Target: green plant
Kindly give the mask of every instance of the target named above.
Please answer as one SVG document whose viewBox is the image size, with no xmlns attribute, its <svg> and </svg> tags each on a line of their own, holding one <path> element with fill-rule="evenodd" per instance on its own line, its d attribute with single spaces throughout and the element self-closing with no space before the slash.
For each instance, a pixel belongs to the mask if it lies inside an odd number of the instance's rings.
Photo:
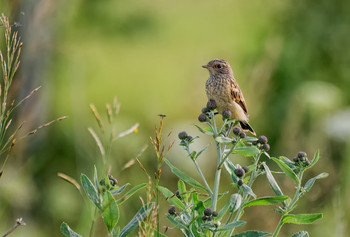
<svg viewBox="0 0 350 237">
<path fill-rule="evenodd" d="M 97 145 L 101 155 L 101 160 L 96 160 L 100 165 L 103 175 L 100 175 L 96 166 L 94 168 L 94 172 L 93 179 L 82 173 L 80 177 L 80 184 L 74 179 L 63 173 L 57 175 L 75 186 L 79 191 L 83 190 L 88 198 L 94 205 L 94 216 L 92 220 L 89 235 L 93 237 L 94 233 L 95 223 L 99 213 L 102 218 L 106 227 L 111 236 L 122 237 L 126 236 L 143 222 L 145 218 L 156 205 L 152 202 L 143 203 L 140 209 L 125 227 L 121 229 L 118 225 L 119 215 L 119 206 L 121 205 L 138 191 L 146 187 L 147 183 L 137 185 L 127 191 L 128 183 L 119 186 L 117 179 L 113 177 L 110 173 L 111 168 L 110 163 L 111 149 L 114 142 L 123 137 L 132 133 L 136 133 L 138 128 L 138 124 L 133 125 L 128 129 L 117 134 L 115 130 L 115 118 L 119 112 L 119 104 L 115 98 L 112 106 L 108 104 L 106 105 L 107 117 L 107 125 L 103 121 L 98 111 L 95 106 L 91 103 L 90 108 L 98 124 L 100 134 L 98 135 L 93 128 L 87 128 Z M 66 236 L 80 236 L 65 223 L 61 224 L 61 232 Z M 139 155 L 145 150 L 143 148 Z"/>
<path fill-rule="evenodd" d="M 173 205 L 167 215 L 168 220 L 186 236 L 263 236 L 277 236 L 282 226 L 287 223 L 302 224 L 309 224 L 322 217 L 322 214 L 291 214 L 300 198 L 311 189 L 316 180 L 327 177 L 328 173 L 322 173 L 304 183 L 303 178 L 304 172 L 316 164 L 319 158 L 319 152 L 315 153 L 314 157 L 310 162 L 304 152 L 300 152 L 297 157 L 292 161 L 286 157 L 270 157 L 268 140 L 265 136 L 249 137 L 238 126 L 231 129 L 234 123 L 228 116 L 223 116 L 223 123 L 220 127 L 216 121 L 215 106 L 210 105 L 202 109 L 202 113 L 198 118 L 206 127 L 196 126 L 200 132 L 211 137 L 214 141 L 217 153 L 217 161 L 214 184 L 212 190 L 197 162 L 197 160 L 206 149 L 205 147 L 199 151 L 191 150 L 191 144 L 200 137 L 191 137 L 185 132 L 179 133 L 180 144 L 185 150 L 192 161 L 202 180 L 202 184 L 177 168 L 166 159 L 164 160 L 174 174 L 180 179 L 178 183 L 178 193 L 174 193 L 167 189 L 162 187 L 160 189 L 169 202 Z M 255 230 L 233 235 L 236 227 L 243 225 L 247 222 L 241 220 L 246 208 L 260 205 L 279 205 L 273 210 L 281 214 L 281 218 L 273 234 Z M 276 196 L 269 196 L 257 197 L 252 188 L 255 181 L 260 176 L 265 177 Z M 286 175 L 296 184 L 296 190 L 294 196 L 289 197 L 283 193 L 274 175 Z M 222 169 L 225 169 L 232 180 L 232 186 L 224 192 L 219 192 L 220 179 Z M 229 159 L 231 154 L 239 154 L 250 160 L 252 164 L 242 167 Z M 229 202 L 224 204 L 220 211 L 217 204 L 221 197 L 230 193 L 231 194 Z M 271 163 L 277 164 L 281 171 L 273 171 L 269 168 Z M 301 231 L 292 236 L 308 236 L 307 232 Z M 261 161 L 262 155 L 267 158 L 268 162 Z M 192 187 L 187 191 L 186 184 Z"/>
</svg>

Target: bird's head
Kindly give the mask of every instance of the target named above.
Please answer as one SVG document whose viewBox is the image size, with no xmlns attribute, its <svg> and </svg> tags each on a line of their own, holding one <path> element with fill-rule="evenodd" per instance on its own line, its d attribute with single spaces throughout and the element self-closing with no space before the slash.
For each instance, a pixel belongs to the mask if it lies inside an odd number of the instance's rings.
<svg viewBox="0 0 350 237">
<path fill-rule="evenodd" d="M 213 59 L 215 60 L 211 60 L 207 65 L 203 65 L 202 67 L 208 69 L 208 70 L 211 75 L 215 75 L 226 74 L 232 75 L 232 70 L 229 64 L 229 63 L 222 59 Z"/>
</svg>

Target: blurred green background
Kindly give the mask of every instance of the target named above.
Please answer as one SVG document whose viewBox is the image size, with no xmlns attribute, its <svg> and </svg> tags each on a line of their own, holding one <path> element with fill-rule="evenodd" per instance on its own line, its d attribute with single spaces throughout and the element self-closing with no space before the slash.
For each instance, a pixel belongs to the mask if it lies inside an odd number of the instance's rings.
<svg viewBox="0 0 350 237">
<path fill-rule="evenodd" d="M 95 104 L 101 114 L 105 115 L 105 103 L 111 103 L 116 95 L 121 105 L 116 131 L 123 131 L 139 121 L 139 132 L 126 137 L 115 144 L 112 153 L 112 173 L 121 184 L 128 182 L 135 186 L 147 179 L 137 164 L 123 171 L 124 164 L 135 157 L 144 145 L 150 145 L 149 136 L 153 136 L 154 124 L 158 123 L 157 114 L 166 114 L 164 132 L 174 131 L 170 139 L 177 139 L 177 133 L 184 130 L 193 135 L 200 135 L 193 126 L 201 109 L 206 104 L 205 83 L 209 73 L 200 66 L 215 58 L 223 58 L 230 62 L 248 105 L 251 123 L 258 135 L 264 134 L 270 139 L 272 156 L 284 155 L 292 159 L 300 150 L 306 151 L 310 159 L 318 148 L 322 154 L 319 164 L 308 173 L 310 177 L 324 171 L 331 175 L 326 179 L 317 181 L 311 192 L 304 196 L 295 213 L 324 212 L 324 218 L 311 226 L 284 225 L 281 236 L 288 236 L 300 229 L 308 230 L 312 236 L 343 236 L 350 231 L 349 199 L 350 147 L 350 2 L 345 0 L 268 1 L 241 1 L 233 0 L 213 1 L 77 0 L 0 0 L 0 11 L 23 26 L 17 28 L 24 44 L 20 69 L 15 79 L 14 90 L 21 99 L 37 86 L 42 85 L 40 92 L 18 112 L 18 122 L 26 119 L 29 129 L 66 114 L 69 119 L 53 125 L 21 143 L 11 158 L 0 183 L 0 233 L 5 233 L 21 215 L 28 225 L 17 230 L 10 236 L 60 236 L 59 227 L 63 220 L 78 232 L 87 236 L 92 214 L 76 189 L 56 176 L 59 171 L 78 179 L 82 172 L 91 176 L 94 164 L 100 162 L 99 151 L 86 128 L 98 128 L 89 108 L 90 103 Z M 249 223 L 238 230 L 257 228 L 271 233 L 280 217 L 269 208 L 250 208 L 244 218 Z M 176 144 L 167 157 L 182 170 L 193 173 L 194 168 L 180 148 Z M 215 151 L 210 148 L 201 159 L 200 163 L 212 185 L 214 179 Z M 125 224 L 141 206 L 139 198 L 135 197 L 121 207 L 121 224 Z M 149 146 L 140 159 L 149 170 L 154 170 L 156 166 L 153 148 Z M 175 191 L 177 179 L 164 167 L 161 184 Z M 169 206 L 164 201 L 160 210 L 161 227 L 171 226 L 163 217 Z M 262 182 L 254 187 L 257 193 L 270 193 L 270 187 Z M 283 179 L 279 182 L 290 192 L 294 188 L 291 182 Z M 230 178 L 226 175 L 223 179 L 222 189 L 230 185 Z M 204 147 L 208 141 L 202 138 L 195 146 Z M 180 236 L 175 230 L 168 230 L 168 236 Z M 104 229 L 100 222 L 97 230 L 103 237 Z"/>
</svg>

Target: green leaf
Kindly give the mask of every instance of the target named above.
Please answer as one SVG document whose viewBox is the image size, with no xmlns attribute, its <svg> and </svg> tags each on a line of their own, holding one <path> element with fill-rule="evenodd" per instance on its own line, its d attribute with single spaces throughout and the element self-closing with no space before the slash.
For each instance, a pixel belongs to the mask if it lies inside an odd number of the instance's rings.
<svg viewBox="0 0 350 237">
<path fill-rule="evenodd" d="M 263 237 L 271 235 L 271 233 L 259 231 L 252 230 L 248 230 L 250 231 L 246 231 L 232 236 L 230 237 Z"/>
<path fill-rule="evenodd" d="M 99 190 L 99 183 L 97 169 L 95 165 L 94 166 L 94 179 L 95 185 L 97 190 Z"/>
<path fill-rule="evenodd" d="M 269 168 L 264 161 L 263 163 L 262 161 L 262 164 L 266 173 L 266 176 L 270 185 L 272 189 L 275 193 L 276 195 L 280 196 L 284 195 L 283 194 L 279 186 L 273 176 Z"/>
<path fill-rule="evenodd" d="M 244 204 L 243 208 L 251 206 L 260 205 L 270 205 L 280 203 L 288 199 L 290 197 L 286 196 L 277 196 L 273 197 L 263 197 L 255 199 Z"/>
<path fill-rule="evenodd" d="M 216 230 L 219 231 L 223 231 L 230 230 L 234 228 L 245 224 L 247 222 L 243 221 L 236 221 L 234 222 L 222 225 Z"/>
<path fill-rule="evenodd" d="M 244 192 L 245 192 L 254 198 L 256 198 L 256 195 L 255 194 L 249 186 L 245 184 L 244 183 L 241 187 L 243 188 Z"/>
<path fill-rule="evenodd" d="M 178 218 L 175 217 L 170 215 L 167 215 L 168 220 L 176 227 L 181 229 L 188 230 L 187 226 L 180 221 L 179 222 Z"/>
<path fill-rule="evenodd" d="M 292 235 L 291 237 L 309 237 L 308 232 L 304 231 L 299 231 L 301 232 L 298 232 Z"/>
<path fill-rule="evenodd" d="M 240 139 L 240 141 L 245 142 L 251 142 L 259 140 L 255 137 L 252 137 L 248 136 L 242 139 Z"/>
<path fill-rule="evenodd" d="M 130 221 L 121 231 L 118 237 L 124 237 L 130 234 L 139 224 L 139 223 L 143 222 L 144 218 L 146 217 L 153 207 L 154 205 L 153 201 L 152 203 L 145 204 L 135 215 Z"/>
<path fill-rule="evenodd" d="M 233 149 L 232 153 L 241 154 L 239 155 L 248 156 L 254 156 L 260 153 L 260 150 L 254 146 L 244 146 L 242 147 L 237 147 Z"/>
<path fill-rule="evenodd" d="M 139 190 L 147 186 L 147 184 L 145 183 L 141 184 L 140 184 L 136 186 L 131 189 L 119 199 L 117 200 L 117 204 L 120 205 L 123 203 L 134 194 Z"/>
<path fill-rule="evenodd" d="M 158 188 L 163 194 L 166 198 L 168 202 L 175 206 L 177 208 L 181 210 L 182 210 L 186 207 L 185 206 L 178 198 L 175 194 L 165 187 L 159 186 L 158 187 Z"/>
<path fill-rule="evenodd" d="M 212 136 L 213 134 L 213 130 L 209 127 L 204 128 L 204 129 L 199 126 L 195 124 L 193 125 L 196 126 L 199 130 L 201 132 L 205 134 L 210 135 Z"/>
<path fill-rule="evenodd" d="M 293 168 L 291 169 L 295 168 L 295 163 L 286 157 L 284 156 L 280 156 L 279 159 L 281 160 L 291 168 Z"/>
<path fill-rule="evenodd" d="M 173 173 L 185 182 L 189 184 L 194 187 L 198 188 L 207 192 L 209 192 L 209 190 L 208 190 L 204 187 L 197 181 L 192 178 L 178 169 L 174 166 L 166 159 L 164 159 L 164 162 L 168 165 L 172 172 Z"/>
<path fill-rule="evenodd" d="M 226 213 L 229 209 L 230 208 L 230 204 L 228 203 L 218 212 L 218 216 L 216 218 L 217 222 L 218 220 L 219 222 Z"/>
<path fill-rule="evenodd" d="M 298 214 L 292 215 L 294 214 L 285 215 L 282 219 L 282 223 L 286 223 L 301 224 L 310 224 L 319 219 L 322 218 L 323 215 L 320 213 L 316 214 Z"/>
<path fill-rule="evenodd" d="M 192 192 L 192 196 L 193 204 L 196 205 L 197 205 L 199 201 L 198 196 L 199 195 L 195 192 Z"/>
<path fill-rule="evenodd" d="M 206 146 L 202 149 L 196 154 L 195 159 L 196 159 L 207 149 L 208 145 Z"/>
<path fill-rule="evenodd" d="M 60 229 L 61 233 L 65 235 L 67 237 L 82 237 L 82 236 L 73 231 L 67 224 L 63 222 L 60 227 Z"/>
<path fill-rule="evenodd" d="M 159 232 L 155 229 L 153 232 L 154 235 L 152 236 L 159 237 L 167 237 L 167 236 Z"/>
<path fill-rule="evenodd" d="M 310 165 L 305 168 L 306 169 L 304 170 L 309 169 L 312 167 L 318 162 L 319 158 L 319 151 L 317 151 L 314 156 L 314 157 L 310 163 Z"/>
<path fill-rule="evenodd" d="M 92 202 L 101 210 L 100 201 L 99 195 L 95 187 L 90 180 L 85 174 L 81 174 L 81 180 L 82 186 L 87 195 Z"/>
<path fill-rule="evenodd" d="M 215 140 L 216 142 L 224 144 L 233 144 L 233 139 L 227 137 L 223 137 L 219 136 L 220 137 L 216 137 Z"/>
<path fill-rule="evenodd" d="M 131 184 L 127 183 L 125 184 L 121 187 L 117 189 L 111 190 L 111 194 L 113 195 L 117 195 L 124 191 L 127 186 Z"/>
<path fill-rule="evenodd" d="M 231 195 L 229 203 L 230 207 L 230 212 L 234 212 L 241 206 L 242 202 L 242 196 L 240 194 L 236 193 L 232 195 Z"/>
<path fill-rule="evenodd" d="M 178 187 L 179 193 L 181 197 L 182 199 L 183 197 L 183 200 L 187 203 L 189 195 L 186 191 L 186 187 L 184 182 L 181 180 L 179 180 L 178 183 Z"/>
<path fill-rule="evenodd" d="M 326 172 L 322 173 L 310 179 L 306 182 L 304 187 L 305 191 L 310 191 L 310 190 L 317 179 L 322 179 L 328 177 L 328 173 L 324 173 Z"/>
<path fill-rule="evenodd" d="M 276 162 L 279 167 L 280 167 L 282 171 L 284 171 L 286 175 L 292 179 L 298 184 L 300 184 L 299 178 L 297 176 L 289 166 L 282 161 L 276 158 L 272 157 L 271 159 Z"/>
<path fill-rule="evenodd" d="M 104 192 L 102 202 L 102 213 L 103 219 L 106 225 L 109 232 L 110 233 L 111 233 L 119 218 L 119 210 L 116 201 L 113 196 L 109 191 L 105 191 L 107 192 Z"/>
</svg>

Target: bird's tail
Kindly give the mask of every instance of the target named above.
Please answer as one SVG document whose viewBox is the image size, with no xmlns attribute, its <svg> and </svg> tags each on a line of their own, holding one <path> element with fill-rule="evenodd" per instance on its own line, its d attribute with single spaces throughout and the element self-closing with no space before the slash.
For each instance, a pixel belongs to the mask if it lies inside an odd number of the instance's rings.
<svg viewBox="0 0 350 237">
<path fill-rule="evenodd" d="M 248 122 L 245 122 L 239 121 L 240 123 L 240 125 L 243 130 L 247 130 L 248 131 L 254 135 L 256 135 L 255 131 L 253 129 Z"/>
</svg>

